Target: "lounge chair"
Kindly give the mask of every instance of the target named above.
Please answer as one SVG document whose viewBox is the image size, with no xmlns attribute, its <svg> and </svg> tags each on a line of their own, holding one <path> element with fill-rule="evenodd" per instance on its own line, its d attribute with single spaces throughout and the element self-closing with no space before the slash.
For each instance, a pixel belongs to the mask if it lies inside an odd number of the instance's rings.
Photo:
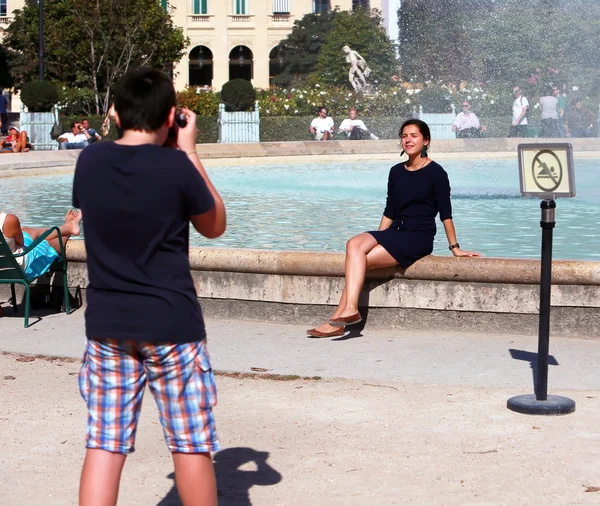
<svg viewBox="0 0 600 506">
<path fill-rule="evenodd" d="M 53 231 L 57 232 L 61 251 L 54 263 L 58 265 L 58 270 L 62 272 L 64 289 L 64 300 L 63 304 L 67 315 L 71 313 L 69 297 L 67 274 L 67 263 L 65 250 L 58 226 L 47 230 L 20 253 L 18 254 L 13 254 L 8 245 L 4 236 L 0 230 L 0 284 L 11 284 L 11 300 L 14 312 L 17 313 L 17 301 L 15 289 L 15 284 L 20 284 L 24 286 L 25 290 L 25 304 L 24 327 L 28 329 L 29 323 L 30 301 L 30 284 L 38 278 L 28 279 L 16 259 L 27 254 L 48 237 Z"/>
</svg>

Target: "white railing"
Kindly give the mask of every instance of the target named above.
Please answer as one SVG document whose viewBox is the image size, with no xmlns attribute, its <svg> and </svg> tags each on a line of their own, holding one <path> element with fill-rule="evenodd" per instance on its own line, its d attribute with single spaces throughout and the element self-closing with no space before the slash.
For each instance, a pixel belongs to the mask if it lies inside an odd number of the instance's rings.
<svg viewBox="0 0 600 506">
<path fill-rule="evenodd" d="M 270 16 L 273 23 L 283 23 L 290 22 L 291 20 L 291 15 L 288 13 L 281 13 L 279 14 L 274 14 Z"/>
<path fill-rule="evenodd" d="M 252 19 L 253 15 L 231 15 L 229 16 L 232 22 L 237 23 L 250 23 Z"/>
<path fill-rule="evenodd" d="M 454 106 L 452 103 L 452 113 L 424 113 L 422 106 L 419 106 L 419 113 L 418 118 L 426 123 L 429 127 L 431 133 L 432 139 L 454 139 L 456 136 L 452 129 L 452 125 L 456 116 Z"/>
<path fill-rule="evenodd" d="M 192 23 L 204 23 L 202 24 L 210 23 L 213 16 L 209 15 L 199 14 L 193 14 L 195 15 L 190 15 L 188 16 L 190 19 Z"/>
<path fill-rule="evenodd" d="M 260 119 L 258 103 L 256 101 L 254 111 L 248 112 L 226 112 L 224 103 L 219 105 L 218 129 L 219 135 L 218 143 L 251 142 L 260 142 L 259 138 L 260 128 Z"/>
</svg>

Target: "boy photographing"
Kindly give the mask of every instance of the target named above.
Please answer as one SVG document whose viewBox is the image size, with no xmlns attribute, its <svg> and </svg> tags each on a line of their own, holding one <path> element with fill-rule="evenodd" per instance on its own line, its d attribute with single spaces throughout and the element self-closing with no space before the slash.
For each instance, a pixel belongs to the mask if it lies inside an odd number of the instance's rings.
<svg viewBox="0 0 600 506">
<path fill-rule="evenodd" d="M 199 233 L 208 238 L 220 237 L 227 227 L 224 204 L 205 171 L 195 150 L 197 131 L 195 114 L 186 108 L 187 123 L 182 129 L 175 124 L 175 90 L 169 77 L 159 70 L 140 68 L 128 72 L 116 85 L 114 100 L 114 120 L 124 133 L 117 142 L 97 143 L 82 151 L 76 166 L 72 202 L 86 216 L 85 237 L 89 283 L 87 290 L 86 326 L 87 344 L 79 380 L 80 389 L 88 408 L 87 449 L 81 476 L 79 502 L 81 506 L 116 505 L 121 473 L 127 454 L 134 451 L 134 442 L 145 386 L 147 382 L 159 408 L 165 439 L 174 461 L 176 485 L 183 505 L 217 505 L 215 476 L 210 453 L 219 449 L 212 408 L 217 402 L 214 378 L 207 350 L 203 317 L 191 276 L 188 255 L 190 222 Z M 162 147 L 172 126 L 175 130 L 177 149 Z"/>
</svg>

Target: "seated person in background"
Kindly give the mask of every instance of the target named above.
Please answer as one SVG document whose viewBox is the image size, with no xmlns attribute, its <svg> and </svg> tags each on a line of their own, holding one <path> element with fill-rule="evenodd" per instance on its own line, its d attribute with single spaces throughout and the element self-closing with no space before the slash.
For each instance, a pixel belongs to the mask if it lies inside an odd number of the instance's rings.
<svg viewBox="0 0 600 506">
<path fill-rule="evenodd" d="M 28 279 L 34 279 L 46 273 L 60 252 L 60 245 L 55 231 L 26 255 L 16 258 Z M 0 228 L 13 254 L 21 253 L 23 249 L 29 245 L 49 228 L 38 228 L 22 227 L 17 215 L 0 212 Z M 63 244 L 65 244 L 72 235 L 76 236 L 80 234 L 80 223 L 82 219 L 81 211 L 71 210 L 66 213 L 64 224 L 59 227 Z"/>
<path fill-rule="evenodd" d="M 593 113 L 584 107 L 581 99 L 578 98 L 574 100 L 572 107 L 570 107 L 566 114 L 565 123 L 566 137 L 591 137 L 593 133 L 595 118 Z"/>
<path fill-rule="evenodd" d="M 472 138 L 481 137 L 486 130 L 485 126 L 482 127 L 478 118 L 475 114 L 470 111 L 470 103 L 465 100 L 462 105 L 462 111 L 456 117 L 452 126 L 452 131 L 456 133 L 456 138 Z"/>
<path fill-rule="evenodd" d="M 314 119 L 313 119 L 309 128 L 310 133 L 315 136 L 315 140 L 331 140 L 332 136 L 334 132 L 334 122 L 332 118 L 328 116 L 328 112 L 326 107 L 321 107 L 319 110 L 319 115 Z"/>
<path fill-rule="evenodd" d="M 58 140 L 61 150 L 74 149 L 82 149 L 89 145 L 91 135 L 83 128 L 82 122 L 74 121 L 71 125 L 71 132 L 62 133 Z"/>
<path fill-rule="evenodd" d="M 83 119 L 81 123 L 85 132 L 86 130 L 90 136 L 89 141 L 87 141 L 91 144 L 102 139 L 95 129 L 91 128 L 88 119 Z"/>
<path fill-rule="evenodd" d="M 26 131 L 20 131 L 14 126 L 9 129 L 8 137 L 3 140 L 1 146 L 0 153 L 10 153 L 27 152 L 32 148 L 31 144 L 27 142 L 27 135 Z"/>
<path fill-rule="evenodd" d="M 344 119 L 339 128 L 339 132 L 347 132 L 348 138 L 351 140 L 360 140 L 365 139 L 368 137 L 373 140 L 378 140 L 377 136 L 369 132 L 367 128 L 362 120 L 357 119 L 357 110 L 353 107 L 349 112 L 349 119 Z"/>
</svg>

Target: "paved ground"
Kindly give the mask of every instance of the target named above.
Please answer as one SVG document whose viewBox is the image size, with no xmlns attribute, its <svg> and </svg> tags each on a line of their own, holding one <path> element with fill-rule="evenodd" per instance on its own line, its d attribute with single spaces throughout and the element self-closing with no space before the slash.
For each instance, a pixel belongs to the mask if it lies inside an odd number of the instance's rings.
<svg viewBox="0 0 600 506">
<path fill-rule="evenodd" d="M 215 456 L 222 505 L 257 505 L 534 504 L 600 504 L 600 430 L 597 422 L 600 416 L 600 341 L 552 337 L 549 393 L 567 395 L 577 402 L 577 412 L 563 417 L 534 417 L 513 413 L 504 407 L 509 396 L 532 392 L 532 364 L 537 346 L 536 338 L 495 335 L 424 335 L 363 331 L 342 340 L 310 340 L 303 337 L 304 327 L 209 320 L 209 347 L 218 376 L 220 400 L 216 415 L 224 450 Z M 3 302 L 6 315 L 0 322 L 0 403 L 0 505 L 76 505 L 78 472 L 83 453 L 82 439 L 86 411 L 77 391 L 76 375 L 83 346 L 83 310 L 70 315 L 48 315 L 26 331 Z M 170 457 L 164 446 L 153 402 L 147 402 L 142 416 L 136 451 L 126 466 L 119 504 L 180 505 L 172 486 Z M 70 359 L 47 359 L 43 355 L 77 357 Z M 265 375 L 301 375 L 269 379 Z"/>
</svg>

